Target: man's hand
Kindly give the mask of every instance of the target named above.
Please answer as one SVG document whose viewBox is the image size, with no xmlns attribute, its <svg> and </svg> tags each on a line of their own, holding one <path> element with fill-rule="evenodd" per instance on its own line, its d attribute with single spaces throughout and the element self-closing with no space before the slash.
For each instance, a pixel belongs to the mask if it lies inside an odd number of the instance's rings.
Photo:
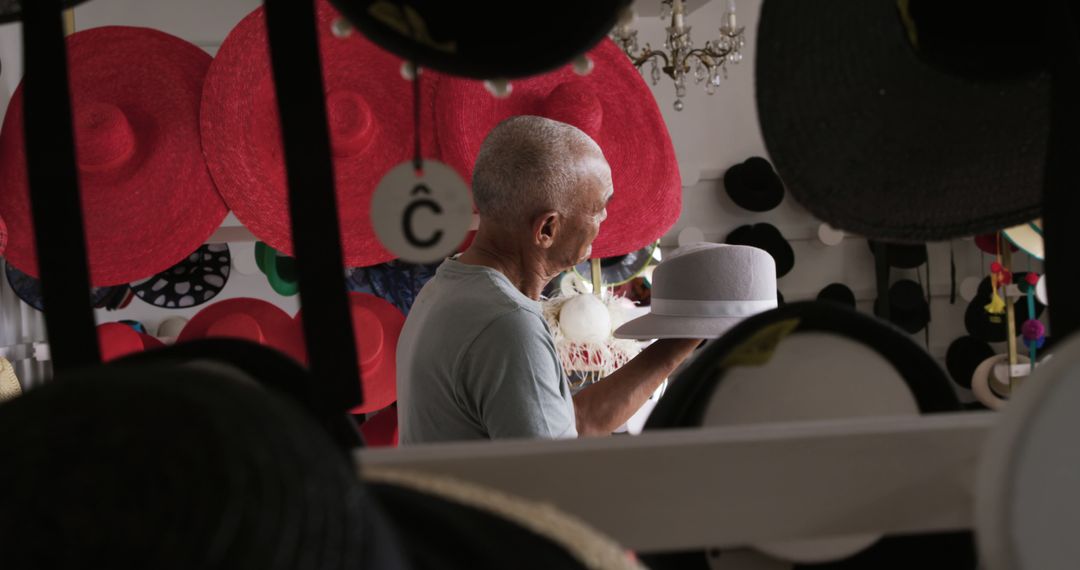
<svg viewBox="0 0 1080 570">
<path fill-rule="evenodd" d="M 657 358 L 668 358 L 672 371 L 676 368 L 685 360 L 692 355 L 695 349 L 705 342 L 705 339 L 661 339 L 654 342 L 647 350 L 653 350 L 658 353 Z"/>
<path fill-rule="evenodd" d="M 574 396 L 575 412 L 579 435 L 609 435 L 639 410 L 662 382 L 702 343 L 702 339 L 662 339 L 655 342 L 624 366 L 608 377 L 583 389 Z"/>
</svg>

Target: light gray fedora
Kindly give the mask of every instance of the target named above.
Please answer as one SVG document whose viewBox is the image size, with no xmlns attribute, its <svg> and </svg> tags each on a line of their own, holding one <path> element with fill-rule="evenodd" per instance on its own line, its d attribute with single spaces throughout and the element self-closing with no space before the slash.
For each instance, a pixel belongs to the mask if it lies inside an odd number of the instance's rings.
<svg viewBox="0 0 1080 570">
<path fill-rule="evenodd" d="M 768 252 L 754 247 L 707 243 L 697 243 L 680 248 L 664 259 L 656 268 L 653 276 L 650 313 L 626 323 L 615 331 L 614 337 L 637 339 L 672 338 L 718 338 L 744 318 L 778 307 L 775 262 Z"/>
</svg>

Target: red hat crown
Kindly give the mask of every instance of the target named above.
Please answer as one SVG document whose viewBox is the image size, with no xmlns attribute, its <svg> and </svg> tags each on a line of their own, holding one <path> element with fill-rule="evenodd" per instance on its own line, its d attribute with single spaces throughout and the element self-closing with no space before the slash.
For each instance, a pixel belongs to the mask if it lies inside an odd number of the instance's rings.
<svg viewBox="0 0 1080 570">
<path fill-rule="evenodd" d="M 601 102 L 588 85 L 580 81 L 559 84 L 545 99 L 542 106 L 542 113 L 545 117 L 575 126 L 595 140 L 599 134 L 603 119 L 603 108 Z"/>
<path fill-rule="evenodd" d="M 362 369 L 369 369 L 379 362 L 382 353 L 385 340 L 382 321 L 370 310 L 365 307 L 355 304 L 351 307 L 354 327 L 359 351 L 360 362 Z"/>
<path fill-rule="evenodd" d="M 369 106 L 362 96 L 352 91 L 342 90 L 334 90 L 327 95 L 327 108 L 332 152 L 335 157 L 344 158 L 357 155 L 364 151 L 376 137 L 377 126 Z"/>
<path fill-rule="evenodd" d="M 97 333 L 102 360 L 107 362 L 123 356 L 141 351 L 145 348 L 143 340 L 137 331 L 127 324 L 114 322 L 101 324 L 97 328 Z"/>
<path fill-rule="evenodd" d="M 248 314 L 240 313 L 232 313 L 221 318 L 209 326 L 207 330 L 207 337 L 223 337 L 243 339 L 262 344 L 266 342 L 265 336 L 257 320 Z"/>
<path fill-rule="evenodd" d="M 78 166 L 83 172 L 98 172 L 112 170 L 124 165 L 134 156 L 136 149 L 136 135 L 123 111 L 114 105 L 103 102 L 90 102 L 77 106 L 75 113 L 75 129 Z"/>
</svg>

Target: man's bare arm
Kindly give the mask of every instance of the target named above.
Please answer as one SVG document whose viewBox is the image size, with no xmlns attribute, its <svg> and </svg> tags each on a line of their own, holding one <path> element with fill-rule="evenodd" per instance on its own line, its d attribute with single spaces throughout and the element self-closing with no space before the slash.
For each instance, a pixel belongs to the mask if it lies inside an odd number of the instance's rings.
<svg viewBox="0 0 1080 570">
<path fill-rule="evenodd" d="M 663 339 L 655 342 L 628 363 L 608 377 L 579 391 L 574 397 L 576 421 L 579 436 L 609 435 L 640 409 L 668 375 L 686 359 L 700 343 L 701 339 Z"/>
</svg>

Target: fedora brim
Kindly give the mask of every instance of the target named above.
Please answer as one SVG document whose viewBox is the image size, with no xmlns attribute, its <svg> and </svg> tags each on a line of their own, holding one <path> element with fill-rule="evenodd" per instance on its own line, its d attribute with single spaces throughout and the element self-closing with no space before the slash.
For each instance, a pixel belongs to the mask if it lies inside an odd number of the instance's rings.
<svg viewBox="0 0 1080 570">
<path fill-rule="evenodd" d="M 688 317 L 648 314 L 628 322 L 619 327 L 614 333 L 615 338 L 644 340 L 670 338 L 698 338 L 705 339 L 718 338 L 746 317 Z"/>
</svg>

